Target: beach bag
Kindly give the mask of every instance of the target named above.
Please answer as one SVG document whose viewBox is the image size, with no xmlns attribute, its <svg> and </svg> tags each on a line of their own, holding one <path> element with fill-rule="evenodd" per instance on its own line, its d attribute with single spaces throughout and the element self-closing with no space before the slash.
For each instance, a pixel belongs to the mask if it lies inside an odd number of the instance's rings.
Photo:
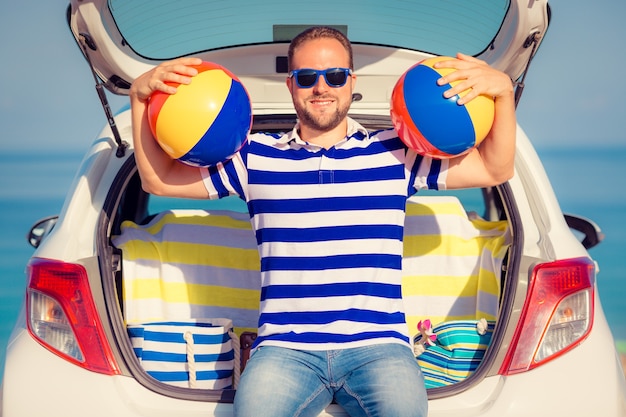
<svg viewBox="0 0 626 417">
<path fill-rule="evenodd" d="M 481 363 L 490 344 L 495 326 L 495 321 L 479 320 L 461 320 L 444 322 L 433 327 L 428 319 L 418 323 L 420 333 L 414 337 L 414 348 L 416 359 L 422 370 L 427 389 L 446 386 L 460 382 L 472 375 Z"/>
<path fill-rule="evenodd" d="M 203 389 L 225 389 L 236 388 L 239 377 L 240 361 L 239 341 L 234 332 L 231 319 L 191 319 L 175 321 L 166 321 L 129 324 L 127 328 L 134 351 L 142 366 L 150 376 L 164 383 L 180 387 Z"/>
</svg>

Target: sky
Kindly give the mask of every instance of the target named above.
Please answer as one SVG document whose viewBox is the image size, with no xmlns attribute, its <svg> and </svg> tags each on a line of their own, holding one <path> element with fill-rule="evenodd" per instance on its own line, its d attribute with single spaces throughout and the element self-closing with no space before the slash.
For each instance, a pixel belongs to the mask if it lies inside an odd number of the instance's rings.
<svg viewBox="0 0 626 417">
<path fill-rule="evenodd" d="M 526 78 L 526 87 L 517 111 L 519 122 L 537 147 L 588 146 L 608 146 L 626 143 L 623 123 L 626 116 L 626 84 L 623 79 L 626 57 L 622 50 L 626 34 L 626 0 L 555 0 L 550 2 L 553 12 L 551 26 Z M 84 151 L 106 123 L 94 86 L 94 80 L 67 27 L 65 19 L 67 0 L 15 1 L 2 0 L 5 5 L 0 16 L 0 112 L 0 149 L 9 150 L 27 149 Z M 109 94 L 112 110 L 117 110 L 125 102 L 123 98 Z"/>
</svg>

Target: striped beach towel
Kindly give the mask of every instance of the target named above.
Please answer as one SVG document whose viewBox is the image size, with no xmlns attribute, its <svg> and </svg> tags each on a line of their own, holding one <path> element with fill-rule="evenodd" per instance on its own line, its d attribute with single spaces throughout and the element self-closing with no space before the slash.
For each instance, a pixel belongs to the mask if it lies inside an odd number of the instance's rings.
<svg viewBox="0 0 626 417">
<path fill-rule="evenodd" d="M 501 282 L 502 263 L 510 243 L 509 227 L 507 221 L 486 221 L 473 214 L 468 215 L 459 200 L 454 196 L 412 197 L 408 204 L 405 224 L 402 289 L 406 316 L 411 336 L 417 335 L 417 322 L 428 319 L 434 324 L 455 320 L 480 319 L 495 321 L 498 313 Z"/>
<path fill-rule="evenodd" d="M 122 223 L 120 235 L 113 237 L 112 243 L 123 251 L 123 296 L 124 314 L 127 325 L 154 321 L 172 321 L 196 318 L 227 318 L 232 320 L 237 335 L 247 331 L 256 331 L 257 327 L 260 289 L 260 263 L 255 240 L 247 214 L 227 211 L 180 210 L 160 212 L 147 225 L 138 225 L 129 221 Z"/>
</svg>

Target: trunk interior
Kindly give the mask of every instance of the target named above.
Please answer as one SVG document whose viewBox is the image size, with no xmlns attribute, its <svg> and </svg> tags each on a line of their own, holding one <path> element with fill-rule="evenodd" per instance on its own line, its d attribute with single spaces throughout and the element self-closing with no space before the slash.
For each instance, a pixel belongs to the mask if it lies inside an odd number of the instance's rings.
<svg viewBox="0 0 626 417">
<path fill-rule="evenodd" d="M 232 401 L 239 375 L 243 371 L 256 330 L 260 285 L 259 261 L 245 203 L 236 197 L 213 201 L 165 198 L 149 195 L 142 190 L 133 158 L 129 158 L 120 172 L 107 200 L 101 223 L 100 253 L 111 254 L 101 258 L 104 294 L 114 336 L 127 373 L 149 389 L 170 397 L 207 401 Z M 515 222 L 507 205 L 508 185 L 493 188 L 456 191 L 420 192 L 409 200 L 405 225 L 403 273 L 403 295 L 409 332 L 414 342 L 416 359 L 422 367 L 430 399 L 445 397 L 466 389 L 491 373 L 497 350 L 505 328 L 498 325 L 510 310 L 513 265 L 520 238 L 511 231 Z M 293 116 L 257 118 L 253 130 L 283 131 L 293 126 Z M 388 121 L 369 118 L 354 118 L 369 129 L 385 127 Z"/>
</svg>

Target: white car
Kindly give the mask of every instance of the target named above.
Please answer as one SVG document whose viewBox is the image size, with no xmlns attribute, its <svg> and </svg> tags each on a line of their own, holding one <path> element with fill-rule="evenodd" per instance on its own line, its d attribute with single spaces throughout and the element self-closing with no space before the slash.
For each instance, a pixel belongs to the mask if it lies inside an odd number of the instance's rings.
<svg viewBox="0 0 626 417">
<path fill-rule="evenodd" d="M 465 52 L 507 73 L 517 83 L 516 98 L 521 96 L 525 75 L 549 25 L 550 10 L 546 0 L 442 1 L 320 0 L 312 3 L 276 1 L 71 0 L 67 10 L 68 24 L 93 73 L 108 123 L 94 142 L 79 167 L 60 215 L 42 220 L 31 229 L 30 241 L 37 249 L 29 263 L 26 302 L 7 349 L 0 404 L 2 417 L 35 416 L 231 416 L 238 375 L 244 371 L 250 341 L 254 339 L 258 300 L 256 244 L 250 232 L 246 204 L 231 197 L 217 201 L 193 201 L 153 197 L 142 191 L 133 155 L 129 108 L 111 114 L 103 87 L 115 94 L 126 94 L 134 78 L 164 60 L 187 55 L 218 63 L 237 75 L 250 93 L 254 116 L 253 131 L 281 132 L 291 129 L 296 118 L 285 83 L 288 41 L 309 25 L 328 24 L 346 32 L 353 43 L 358 82 L 350 115 L 369 129 L 391 128 L 389 104 L 393 85 L 409 67 L 427 57 Z M 408 323 L 416 344 L 416 358 L 425 371 L 431 417 L 594 416 L 626 416 L 626 382 L 595 284 L 596 265 L 587 250 L 601 241 L 601 231 L 591 221 L 562 213 L 540 161 L 522 129 L 518 128 L 514 178 L 494 188 L 418 193 L 407 208 L 404 294 Z M 204 349 L 194 336 L 182 343 L 182 354 L 147 345 L 149 325 L 182 323 L 189 327 L 210 320 L 219 337 L 225 360 L 211 360 L 189 349 Z M 339 405 L 331 404 L 321 416 L 347 416 Z M 478 248 L 459 253 L 461 234 Z M 410 245 L 430 241 L 432 254 Z M 150 359 L 146 352 L 171 357 L 171 361 Z M 151 244 L 162 260 L 145 254 Z M 459 258 L 470 265 L 452 272 Z M 184 225 L 205 230 L 199 237 Z"/>
</svg>

